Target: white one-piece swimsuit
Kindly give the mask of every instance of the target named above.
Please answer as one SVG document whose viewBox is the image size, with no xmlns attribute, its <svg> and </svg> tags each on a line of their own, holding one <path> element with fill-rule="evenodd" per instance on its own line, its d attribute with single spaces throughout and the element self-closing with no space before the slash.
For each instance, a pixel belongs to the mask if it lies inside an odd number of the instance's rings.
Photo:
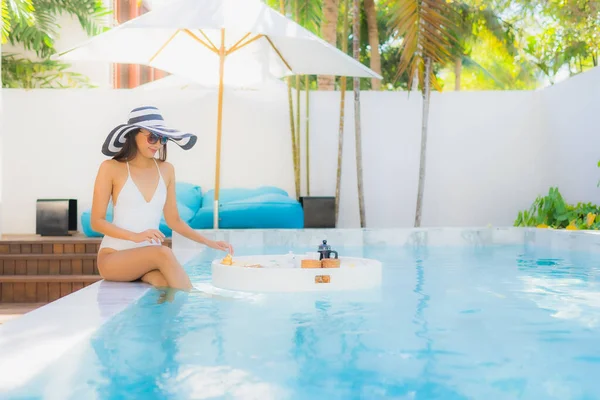
<svg viewBox="0 0 600 400">
<path fill-rule="evenodd" d="M 128 177 L 118 196 L 118 204 L 114 204 L 113 223 L 118 227 L 135 233 L 139 233 L 149 229 L 158 229 L 162 215 L 167 193 L 166 185 L 161 174 L 155 159 L 154 161 L 158 169 L 159 177 L 159 183 L 151 199 L 148 203 L 138 188 L 131 178 L 129 165 L 127 162 Z M 101 243 L 100 248 L 109 248 L 117 250 L 123 250 L 153 245 L 161 245 L 161 242 L 156 242 L 144 241 L 140 243 L 136 243 L 132 241 L 116 238 L 105 235 Z"/>
</svg>

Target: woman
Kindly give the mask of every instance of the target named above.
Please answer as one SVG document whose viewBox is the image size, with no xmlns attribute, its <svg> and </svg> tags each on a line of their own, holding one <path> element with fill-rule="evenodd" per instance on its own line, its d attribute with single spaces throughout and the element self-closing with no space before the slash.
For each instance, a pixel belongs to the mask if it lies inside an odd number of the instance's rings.
<svg viewBox="0 0 600 400">
<path fill-rule="evenodd" d="M 170 228 L 183 236 L 212 248 L 233 253 L 231 246 L 227 242 L 209 240 L 196 232 L 180 219 L 177 207 L 175 187 L 175 175 L 173 166 L 166 161 L 166 144 L 170 139 L 186 151 L 193 147 L 198 137 L 192 134 L 185 133 L 166 127 L 160 112 L 156 107 L 146 106 L 132 110 L 127 124 L 120 125 L 111 131 L 102 148 L 102 153 L 113 158 L 101 164 L 96 178 L 91 215 L 91 229 L 104 234 L 97 258 L 98 270 L 104 279 L 114 281 L 134 281 L 139 279 L 156 287 L 167 287 L 189 291 L 192 286 L 189 278 L 169 247 L 161 245 L 165 237 L 158 229 L 162 214 Z M 106 220 L 106 212 L 111 196 L 114 207 L 114 218 L 112 224 Z M 158 153 L 159 161 L 154 157 Z"/>
</svg>

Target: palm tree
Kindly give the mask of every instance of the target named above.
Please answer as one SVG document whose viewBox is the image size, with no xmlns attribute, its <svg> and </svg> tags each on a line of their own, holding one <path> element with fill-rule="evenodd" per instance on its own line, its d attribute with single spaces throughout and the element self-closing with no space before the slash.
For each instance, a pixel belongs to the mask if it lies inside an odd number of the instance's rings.
<svg viewBox="0 0 600 400">
<path fill-rule="evenodd" d="M 337 28 L 339 0 L 323 0 L 323 19 L 321 25 L 321 34 L 322 38 L 333 46 L 337 46 Z M 318 84 L 319 90 L 334 90 L 335 86 L 335 76 L 318 76 Z"/>
<path fill-rule="evenodd" d="M 300 132 L 296 132 L 296 125 L 294 119 L 294 105 L 292 93 L 292 82 L 289 76 L 286 79 L 288 91 L 288 99 L 289 109 L 290 127 L 292 150 L 292 155 L 296 198 L 301 197 L 300 176 L 300 162 L 297 136 Z M 286 15 L 286 0 L 279 0 L 278 2 L 279 10 L 282 15 Z M 276 6 L 271 2 L 267 3 L 272 7 Z"/>
<path fill-rule="evenodd" d="M 361 128 L 360 90 L 360 78 L 355 77 L 353 82 L 354 98 L 355 139 L 356 164 L 357 168 L 357 180 L 359 203 L 359 209 L 360 225 L 362 229 L 366 226 L 365 215 L 363 181 L 362 166 L 362 151 Z M 360 60 L 360 0 L 353 0 L 353 55 L 356 60 Z"/>
<path fill-rule="evenodd" d="M 393 11 L 392 28 L 396 38 L 402 41 L 400 48 L 401 54 L 397 76 L 399 76 L 408 70 L 410 77 L 415 77 L 421 87 L 423 102 L 419 175 L 415 220 L 414 226 L 418 228 L 421 224 L 422 209 L 426 169 L 426 148 L 431 86 L 441 91 L 440 86 L 433 71 L 434 64 L 443 65 L 448 65 L 453 59 L 451 52 L 457 45 L 455 37 L 455 19 L 451 16 L 453 11 L 447 0 L 398 0 Z M 409 91 L 414 82 L 409 80 Z"/>
<path fill-rule="evenodd" d="M 341 178 L 343 154 L 343 144 L 345 115 L 345 101 L 346 87 L 347 80 L 345 76 L 341 76 L 340 79 L 340 113 L 338 139 L 338 151 L 337 166 L 336 181 L 335 204 L 335 220 L 337 225 L 339 211 L 340 196 L 341 186 Z M 343 27 L 342 32 L 342 51 L 347 54 L 348 51 L 349 18 L 348 12 L 349 10 L 349 0 L 344 0 L 342 10 L 342 23 Z"/>
<path fill-rule="evenodd" d="M 301 156 L 300 152 L 301 146 L 300 100 L 301 90 L 301 78 L 298 74 L 295 78 L 296 100 L 294 103 L 292 92 L 292 79 L 287 77 L 289 111 L 292 148 L 292 152 L 296 197 L 301 196 Z M 307 29 L 315 33 L 319 31 L 321 19 L 322 19 L 321 0 L 266 0 L 266 4 L 275 9 L 278 9 L 282 15 L 286 15 L 286 10 L 291 10 L 291 15 L 293 20 Z M 305 75 L 304 84 L 306 95 L 305 101 L 306 113 L 305 134 L 306 156 L 305 160 L 306 166 L 307 194 L 310 195 L 309 145 L 309 122 L 308 118 L 309 108 L 309 77 Z"/>
<path fill-rule="evenodd" d="M 377 16 L 377 12 L 374 0 L 364 0 L 363 4 L 367 22 L 368 40 L 370 48 L 370 68 L 377 73 L 381 75 L 381 58 L 379 46 L 379 34 Z M 381 83 L 379 79 L 373 78 L 371 82 L 371 88 L 374 90 L 380 90 L 381 86 Z"/>
<path fill-rule="evenodd" d="M 300 3 L 299 16 L 299 23 L 304 27 L 316 34 L 317 34 L 320 28 L 322 17 L 321 0 L 295 0 Z M 310 80 L 308 75 L 305 75 L 304 79 L 305 99 L 305 165 L 306 187 L 306 195 L 310 197 L 310 123 L 310 116 L 309 112 L 310 108 Z"/>
</svg>

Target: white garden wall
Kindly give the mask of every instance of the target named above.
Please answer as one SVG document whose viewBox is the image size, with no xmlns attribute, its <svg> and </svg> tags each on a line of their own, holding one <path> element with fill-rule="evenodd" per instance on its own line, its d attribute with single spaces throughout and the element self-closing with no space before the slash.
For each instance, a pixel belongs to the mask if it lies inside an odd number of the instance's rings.
<svg viewBox="0 0 600 400">
<path fill-rule="evenodd" d="M 431 102 L 423 226 L 511 225 L 520 209 L 528 207 L 537 195 L 545 192 L 550 185 L 560 185 L 571 200 L 594 200 L 598 175 L 594 130 L 598 125 L 598 115 L 592 113 L 592 101 L 600 97 L 600 75 L 596 69 L 548 90 L 529 92 L 450 92 L 434 95 Z M 4 90 L 2 171 L 3 179 L 2 233 L 31 233 L 35 231 L 35 200 L 44 197 L 71 197 L 79 199 L 80 212 L 90 206 L 94 179 L 99 163 L 106 158 L 99 152 L 105 136 L 114 125 L 126 119 L 129 109 L 140 104 L 157 104 L 163 111 L 170 124 L 199 133 L 200 138 L 196 147 L 188 153 L 170 145 L 168 159 L 175 164 L 178 180 L 200 184 L 205 191 L 214 187 L 216 94 L 192 90 L 140 91 L 95 89 L 91 90 Z M 413 225 L 417 186 L 420 136 L 421 100 L 417 93 L 395 92 L 362 92 L 363 165 L 367 226 L 372 227 L 407 227 Z M 265 93 L 247 92 L 226 93 L 222 162 L 222 187 L 271 185 L 280 186 L 293 194 L 294 188 L 286 91 Z M 336 92 L 312 92 L 310 106 L 311 148 L 311 195 L 334 195 L 340 94 Z M 356 186 L 355 148 L 352 93 L 348 93 L 347 101 L 340 227 L 359 226 Z"/>
<path fill-rule="evenodd" d="M 542 129 L 545 133 L 550 151 L 549 155 L 552 180 L 552 185 L 558 186 L 568 202 L 587 202 L 600 203 L 600 190 L 597 186 L 600 176 L 600 169 L 597 165 L 600 158 L 600 68 L 596 68 L 586 73 L 579 75 L 543 91 L 543 108 L 545 112 L 542 119 Z"/>
<path fill-rule="evenodd" d="M 507 225 L 512 223 L 519 209 L 526 207 L 540 190 L 544 190 L 547 180 L 544 151 L 539 145 L 543 140 L 543 134 L 538 127 L 539 92 L 450 92 L 433 95 L 430 114 L 423 219 L 423 226 Z M 367 226 L 372 227 L 384 227 L 413 226 L 418 179 L 421 126 L 421 98 L 416 94 L 392 92 L 367 92 L 362 94 L 363 166 Z M 315 194 L 330 195 L 334 193 L 337 149 L 338 93 L 315 93 L 311 121 L 313 131 L 311 178 Z M 356 177 L 352 93 L 346 108 L 347 137 L 345 141 L 340 227 L 354 227 L 359 225 Z"/>
</svg>

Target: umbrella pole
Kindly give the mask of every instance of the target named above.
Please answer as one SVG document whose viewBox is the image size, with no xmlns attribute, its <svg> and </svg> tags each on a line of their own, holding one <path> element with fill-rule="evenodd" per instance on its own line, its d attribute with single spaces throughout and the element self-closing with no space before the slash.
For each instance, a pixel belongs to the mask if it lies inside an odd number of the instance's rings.
<svg viewBox="0 0 600 400">
<path fill-rule="evenodd" d="M 220 164 L 221 146 L 222 124 L 223 100 L 224 80 L 223 82 L 225 57 L 226 57 L 225 48 L 225 29 L 221 28 L 221 44 L 219 50 L 220 65 L 219 70 L 218 110 L 217 130 L 216 153 L 216 161 L 215 184 L 214 209 L 213 217 L 214 215 L 213 225 L 214 229 L 219 229 L 219 201 L 220 179 Z"/>
</svg>

